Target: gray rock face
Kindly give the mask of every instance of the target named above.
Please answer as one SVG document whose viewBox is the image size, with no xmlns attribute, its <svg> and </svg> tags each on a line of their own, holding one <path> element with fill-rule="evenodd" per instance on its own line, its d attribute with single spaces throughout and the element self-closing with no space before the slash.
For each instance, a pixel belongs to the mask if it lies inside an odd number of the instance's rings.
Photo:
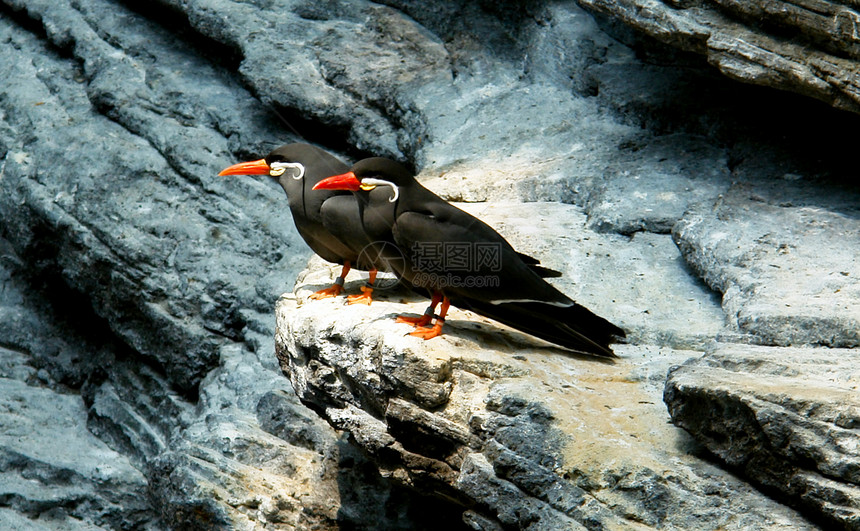
<svg viewBox="0 0 860 531">
<path fill-rule="evenodd" d="M 110 360 L 109 345 L 92 344 L 69 330 L 62 319 L 53 320 L 51 307 L 45 299 L 29 292 L 23 278 L 22 264 L 5 240 L 0 240 L 0 279 L 3 296 L 0 300 L 0 412 L 0 498 L 3 506 L 0 523 L 4 529 L 94 529 L 127 528 L 156 529 L 160 519 L 147 500 L 139 494 L 147 489 L 147 479 L 129 456 L 112 447 L 87 429 L 88 415 L 87 405 L 80 394 L 69 392 L 68 384 L 80 386 L 82 375 L 94 369 L 89 364 L 96 358 L 102 363 Z"/>
<path fill-rule="evenodd" d="M 738 80 L 795 92 L 822 100 L 838 108 L 856 112 L 860 111 L 860 87 L 854 74 L 855 61 L 860 58 L 857 28 L 860 15 L 852 4 L 838 1 L 806 2 L 743 2 L 728 0 L 709 2 L 626 0 L 582 0 L 580 4 L 588 9 L 613 18 L 628 26 L 668 44 L 702 55 L 723 73 Z"/>
<path fill-rule="evenodd" d="M 852 350 L 800 348 L 772 348 L 725 345 L 672 371 L 666 384 L 665 399 L 675 423 L 691 432 L 712 452 L 762 485 L 785 495 L 832 525 L 850 529 L 860 527 L 860 476 L 858 472 L 860 405 L 858 398 L 857 352 Z"/>
<path fill-rule="evenodd" d="M 115 451 L 86 429 L 87 410 L 79 395 L 70 395 L 31 385 L 13 378 L 3 377 L 0 381 L 0 406 L 3 412 L 3 424 L 0 433 L 0 475 L 6 518 L 5 529 L 19 529 L 16 519 L 11 516 L 13 512 L 41 516 L 29 525 L 42 525 L 48 528 L 61 529 L 67 524 L 90 522 L 109 528 L 145 527 L 153 521 L 154 514 L 146 499 L 137 495 L 148 487 L 145 477 L 133 466 L 127 457 Z M 3 349 L 3 361 L 6 369 L 30 370 L 14 352 Z"/>
<path fill-rule="evenodd" d="M 858 122 L 795 99 L 736 86 L 689 59 L 638 41 L 604 17 L 599 24 L 574 4 L 550 2 L 234 2 L 219 0 L 166 0 L 141 6 L 107 0 L 4 0 L 0 9 L 0 237 L 0 383 L 4 407 L 0 420 L 0 528 L 328 528 L 373 523 L 388 528 L 457 527 L 462 516 L 472 528 L 691 526 L 724 528 L 808 526 L 804 518 L 696 455 L 709 445 L 707 425 L 683 424 L 695 438 L 669 425 L 659 397 L 667 369 L 722 342 L 857 347 L 857 188 L 853 180 L 853 138 L 839 133 Z M 299 305 L 304 293 L 280 305 L 279 353 L 308 409 L 300 404 L 274 357 L 272 306 L 306 265 L 310 253 L 295 232 L 279 187 L 263 179 L 215 177 L 221 168 L 301 137 L 356 159 L 369 153 L 395 156 L 414 166 L 428 186 L 495 225 L 517 246 L 564 273 L 558 287 L 629 330 L 617 367 L 570 359 L 522 335 L 460 315 L 449 338 L 417 345 L 387 318 L 404 307 L 381 302 L 365 312 L 328 301 Z M 625 11 L 624 20 L 672 20 L 650 25 L 665 42 L 681 43 L 737 77 L 792 89 L 852 110 L 851 47 L 826 42 L 823 24 L 807 37 L 822 48 L 803 59 L 794 43 L 719 24 L 744 6 L 653 5 Z M 750 467 L 748 478 L 782 492 L 799 511 L 851 526 L 852 498 L 810 479 L 822 502 L 805 502 L 794 476 L 774 474 L 767 483 Z M 443 497 L 424 513 L 406 486 Z M 316 262 L 299 286 L 329 281 Z M 802 471 L 812 470 L 799 452 L 780 457 Z M 755 447 L 737 445 L 737 455 L 754 454 Z"/>
<path fill-rule="evenodd" d="M 673 236 L 685 258 L 710 286 L 723 293 L 723 306 L 739 331 L 757 342 L 773 345 L 820 345 L 834 347 L 860 347 L 860 264 L 855 255 L 860 240 L 860 227 L 856 194 L 824 195 L 813 185 L 787 180 L 768 184 L 737 184 L 715 204 L 701 204 L 687 212 L 673 228 Z M 828 253 L 820 253 L 821 248 L 829 249 Z"/>
<path fill-rule="evenodd" d="M 412 488 L 458 501 L 468 513 L 465 518 L 478 529 L 631 529 L 641 525 L 677 529 L 814 529 L 802 516 L 759 493 L 730 474 L 690 454 L 695 447 L 688 434 L 668 423 L 659 397 L 667 367 L 691 356 L 694 352 L 642 346 L 616 346 L 621 358 L 617 364 L 579 357 L 550 348 L 546 344 L 465 311 L 450 311 L 447 335 L 430 341 L 408 336 L 411 326 L 393 322 L 398 313 L 421 314 L 426 303 L 400 291 L 389 291 L 369 308 L 346 307 L 339 301 L 310 301 L 307 296 L 337 273 L 314 262 L 294 293 L 278 301 L 276 347 L 282 367 L 302 400 L 315 406 L 332 425 L 348 432 L 388 476 Z"/>
<path fill-rule="evenodd" d="M 216 178 L 222 166 L 291 138 L 274 113 L 188 43 L 141 16 L 113 3 L 26 3 L 23 14 L 6 11 L 0 21 L 5 51 L 0 57 L 6 83 L 2 91 L 3 231 L 15 248 L 4 255 L 16 269 L 9 277 L 23 283 L 24 270 L 63 288 L 55 294 L 79 321 L 51 326 L 44 300 L 26 312 L 10 289 L 26 290 L 26 284 L 4 283 L 3 295 L 9 306 L 2 344 L 9 345 L 9 395 L 38 405 L 46 413 L 25 423 L 28 414 L 9 406 L 10 438 L 38 419 L 46 430 L 20 442 L 28 448 L 48 439 L 66 440 L 62 427 L 74 422 L 79 431 L 60 459 L 72 459 L 78 451 L 108 464 L 117 456 L 116 471 L 96 472 L 88 460 L 71 470 L 64 462 L 43 464 L 40 454 L 19 456 L 19 446 L 4 444 L 3 504 L 13 510 L 2 513 L 14 529 L 31 525 L 131 527 L 255 528 L 264 526 L 333 528 L 341 522 L 375 521 L 394 527 L 413 527 L 410 494 L 395 492 L 360 454 L 338 442 L 338 434 L 299 404 L 273 360 L 271 305 L 310 253 L 296 235 L 279 188 L 257 180 Z M 93 336 L 116 335 L 118 342 L 67 347 L 60 341 L 69 325 Z M 72 394 L 61 410 L 49 406 L 57 386 Z M 44 470 L 41 487 L 31 483 L 32 470 Z M 445 520 L 443 510 L 427 521 Z M 68 420 L 49 422 L 51 413 Z"/>
<path fill-rule="evenodd" d="M 3 169 L 5 228 L 25 262 L 64 271 L 65 280 L 74 290 L 91 295 L 93 307 L 131 347 L 164 366 L 170 379 L 185 389 L 192 389 L 216 361 L 220 335 L 238 339 L 250 312 L 266 313 L 265 297 L 279 291 L 275 278 L 258 275 L 260 268 L 285 269 L 307 255 L 276 190 L 254 180 L 217 178 L 210 168 L 227 158 L 227 141 L 211 122 L 216 108 L 220 120 L 251 123 L 250 136 L 270 139 L 281 131 L 266 130 L 260 110 L 250 115 L 244 110 L 254 101 L 234 83 L 217 82 L 212 66 L 184 50 L 177 39 L 151 24 L 131 25 L 112 6 L 84 5 L 82 13 L 63 2 L 27 3 L 27 9 L 44 20 L 51 37 L 63 25 L 61 46 L 73 46 L 83 60 L 83 68 L 4 19 L 5 38 L 22 52 L 6 56 L 9 82 L 3 94 L 10 139 Z M 87 21 L 98 12 L 107 33 L 100 39 Z M 116 40 L 145 58 L 116 52 L 108 42 Z M 172 86 L 194 85 L 197 95 Z M 245 280 L 241 286 L 232 280 L 243 270 Z M 258 201 L 267 208 L 250 208 L 248 201 Z M 150 35 L 162 38 L 140 48 Z M 158 77 L 170 74 L 171 82 L 157 82 Z M 181 95 L 171 108 L 161 108 Z"/>
<path fill-rule="evenodd" d="M 18 258 L 2 239 L 2 268 L 3 291 L 0 361 L 0 407 L 3 413 L 0 435 L 0 496 L 4 509 L 0 516 L 4 529 L 133 529 L 196 528 L 220 529 L 293 528 L 329 528 L 371 520 L 392 528 L 409 528 L 422 515 L 410 513 L 410 495 L 393 491 L 364 457 L 344 443 L 330 427 L 299 403 L 288 382 L 270 367 L 271 362 L 238 345 L 226 345 L 219 353 L 220 363 L 201 383 L 199 400 L 193 404 L 173 390 L 163 375 L 138 359 L 129 358 L 128 349 L 110 340 L 98 342 L 75 334 L 75 323 L 95 333 L 108 328 L 85 308 L 73 305 L 57 313 L 42 292 L 32 292 Z M 263 353 L 273 350 L 270 337 L 258 337 Z"/>
</svg>

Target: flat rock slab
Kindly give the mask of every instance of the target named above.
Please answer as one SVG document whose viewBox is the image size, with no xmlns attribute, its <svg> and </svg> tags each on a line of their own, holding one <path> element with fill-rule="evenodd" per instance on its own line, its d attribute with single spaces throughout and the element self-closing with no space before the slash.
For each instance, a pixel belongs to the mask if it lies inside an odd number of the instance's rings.
<svg viewBox="0 0 860 531">
<path fill-rule="evenodd" d="M 860 195 L 854 190 L 825 189 L 819 192 L 814 184 L 791 181 L 790 176 L 781 183 L 738 183 L 716 201 L 701 203 L 686 213 L 673 229 L 674 239 L 692 268 L 713 288 L 723 293 L 723 307 L 734 329 L 758 343 L 786 346 L 793 345 L 821 345 L 835 347 L 857 347 L 860 343 L 860 223 Z"/>
<path fill-rule="evenodd" d="M 715 350 L 672 371 L 666 384 L 664 399 L 676 425 L 683 427 L 717 456 L 761 485 L 782 493 L 823 520 L 847 529 L 860 529 L 860 370 L 860 353 L 854 350 L 814 348 L 785 348 L 739 345 L 719 345 Z"/>
<path fill-rule="evenodd" d="M 295 294 L 282 296 L 277 305 L 276 352 L 300 399 L 321 413 L 334 427 L 347 431 L 389 477 L 417 489 L 461 502 L 467 521 L 484 530 L 500 524 L 528 529 L 637 528 L 643 525 L 693 529 L 812 529 L 800 515 L 768 498 L 730 474 L 691 455 L 696 446 L 685 432 L 671 425 L 659 398 L 667 368 L 698 353 L 651 346 L 616 346 L 620 359 L 615 363 L 574 355 L 465 311 L 451 309 L 444 336 L 427 341 L 409 336 L 411 326 L 394 322 L 396 314 L 422 314 L 427 302 L 398 289 L 381 290 L 372 306 L 345 305 L 342 297 L 311 302 L 308 295 L 331 282 L 337 269 L 312 260 L 310 270 L 300 277 Z M 347 280 L 347 292 L 357 291 L 360 282 Z"/>
<path fill-rule="evenodd" d="M 643 232 L 627 236 L 596 232 L 582 208 L 571 205 L 556 203 L 488 203 L 456 204 L 461 208 L 481 219 L 496 229 L 518 250 L 539 259 L 543 265 L 561 272 L 563 277 L 548 280 L 559 289 L 581 304 L 621 326 L 627 332 L 629 342 L 661 345 L 677 349 L 702 349 L 724 329 L 725 317 L 715 294 L 690 272 L 682 257 L 668 235 Z"/>
</svg>

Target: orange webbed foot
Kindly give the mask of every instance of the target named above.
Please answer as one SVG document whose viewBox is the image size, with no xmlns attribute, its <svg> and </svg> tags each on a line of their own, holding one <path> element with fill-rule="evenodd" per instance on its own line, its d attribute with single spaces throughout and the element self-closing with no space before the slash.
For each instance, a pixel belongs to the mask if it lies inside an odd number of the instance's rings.
<svg viewBox="0 0 860 531">
<path fill-rule="evenodd" d="M 417 317 L 410 317 L 403 315 L 401 315 L 396 318 L 396 322 L 399 323 L 411 324 L 411 325 L 416 327 L 428 325 L 432 319 L 432 315 L 427 314 Z"/>
<path fill-rule="evenodd" d="M 331 287 L 320 290 L 310 295 L 309 299 L 318 300 L 338 296 L 343 290 L 343 286 L 345 281 L 345 277 L 350 269 L 349 262 L 345 262 L 342 268 L 340 276 L 337 277 Z"/>
<path fill-rule="evenodd" d="M 310 299 L 314 300 L 318 300 L 326 298 L 334 297 L 338 295 L 342 292 L 343 288 L 341 285 L 335 284 L 331 286 L 331 287 L 316 291 L 316 292 L 310 295 Z"/>
<path fill-rule="evenodd" d="M 351 305 L 354 304 L 362 304 L 371 305 L 372 299 L 373 288 L 369 286 L 361 286 L 360 289 L 363 293 L 359 295 L 352 295 L 347 297 L 347 304 Z"/>
<path fill-rule="evenodd" d="M 418 317 L 410 317 L 403 315 L 398 316 L 396 319 L 396 323 L 401 323 L 410 324 L 416 327 L 423 327 L 429 325 L 433 318 L 434 317 L 435 309 L 442 297 L 434 294 L 430 305 L 425 310 L 424 314 Z"/>
<path fill-rule="evenodd" d="M 432 327 L 426 328 L 420 328 L 410 333 L 409 335 L 422 338 L 428 340 L 438 336 L 442 335 L 442 329 L 444 322 L 438 320 Z"/>
<path fill-rule="evenodd" d="M 398 317 L 398 322 L 405 322 L 410 323 L 419 328 L 410 333 L 409 335 L 422 338 L 426 340 L 436 337 L 442 334 L 442 328 L 444 324 L 446 315 L 450 304 L 447 296 L 444 297 L 437 292 L 434 295 L 430 305 L 425 311 L 424 315 L 418 318 Z M 440 299 L 442 300 L 442 305 L 440 313 L 436 318 L 435 322 L 432 327 L 427 328 L 425 325 L 429 324 L 434 316 L 435 305 L 439 303 Z"/>
</svg>

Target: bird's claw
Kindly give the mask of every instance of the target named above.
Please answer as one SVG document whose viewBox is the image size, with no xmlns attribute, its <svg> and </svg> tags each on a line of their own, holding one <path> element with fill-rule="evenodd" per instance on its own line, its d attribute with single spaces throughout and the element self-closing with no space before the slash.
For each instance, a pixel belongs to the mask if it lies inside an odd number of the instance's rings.
<svg viewBox="0 0 860 531">
<path fill-rule="evenodd" d="M 365 286 L 361 286 L 360 289 L 363 293 L 359 295 L 352 295 L 347 297 L 347 304 L 351 305 L 354 304 L 362 304 L 371 305 L 373 288 Z"/>
<path fill-rule="evenodd" d="M 343 289 L 342 285 L 335 284 L 328 288 L 323 289 L 319 290 L 314 293 L 310 295 L 310 299 L 314 300 L 318 300 L 331 297 L 334 297 L 340 294 Z"/>
<path fill-rule="evenodd" d="M 443 324 L 437 323 L 432 327 L 428 328 L 420 328 L 410 333 L 409 335 L 422 338 L 428 340 L 441 335 L 442 325 Z"/>
<path fill-rule="evenodd" d="M 422 327 L 428 325 L 430 322 L 432 317 L 428 315 L 424 315 L 417 317 L 409 317 L 401 315 L 396 318 L 396 323 L 402 323 L 409 324 L 416 327 Z"/>
</svg>

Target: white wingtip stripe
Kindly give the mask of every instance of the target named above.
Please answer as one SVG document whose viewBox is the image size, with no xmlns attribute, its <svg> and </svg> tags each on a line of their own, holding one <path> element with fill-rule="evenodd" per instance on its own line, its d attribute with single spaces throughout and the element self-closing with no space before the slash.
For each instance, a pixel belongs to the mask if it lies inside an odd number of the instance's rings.
<svg viewBox="0 0 860 531">
<path fill-rule="evenodd" d="M 574 305 L 574 303 L 551 302 L 547 301 L 536 300 L 528 299 L 503 299 L 499 300 L 493 300 L 488 302 L 495 305 L 515 303 L 536 303 L 545 304 L 557 307 L 561 307 L 565 308 L 570 307 Z"/>
</svg>

